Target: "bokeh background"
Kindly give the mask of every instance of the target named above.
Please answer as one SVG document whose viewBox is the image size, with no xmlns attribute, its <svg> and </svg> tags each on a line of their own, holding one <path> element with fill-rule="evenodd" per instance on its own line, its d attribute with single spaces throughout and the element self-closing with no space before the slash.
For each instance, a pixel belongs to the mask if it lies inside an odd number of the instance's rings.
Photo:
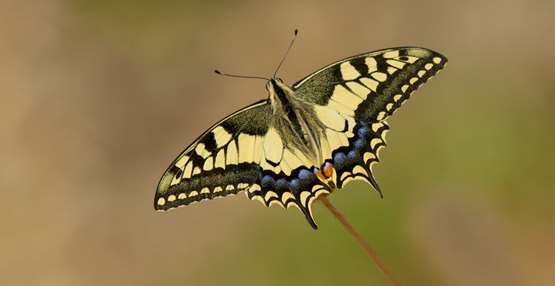
<svg viewBox="0 0 555 286">
<path fill-rule="evenodd" d="M 234 73 L 270 76 L 296 28 L 300 29 L 299 38 L 280 74 L 290 84 L 329 62 L 361 52 L 402 45 L 417 45 L 440 51 L 451 60 L 445 70 L 418 91 L 389 122 L 393 126 L 376 175 L 386 195 L 381 201 L 368 185 L 353 183 L 330 198 L 373 246 L 397 278 L 405 285 L 555 285 L 555 184 L 553 178 L 555 156 L 554 1 L 184 1 L 78 0 L 0 1 L 0 99 L 1 156 L 0 183 L 3 202 L 0 213 L 0 285 L 388 285 L 386 280 L 327 210 L 319 203 L 314 210 L 320 229 L 314 232 L 296 210 L 268 209 L 242 195 L 198 204 L 166 213 L 153 212 L 153 192 L 162 173 L 177 154 L 211 124 L 234 110 L 265 97 L 264 82 L 218 77 L 211 72 L 215 68 Z"/>
</svg>

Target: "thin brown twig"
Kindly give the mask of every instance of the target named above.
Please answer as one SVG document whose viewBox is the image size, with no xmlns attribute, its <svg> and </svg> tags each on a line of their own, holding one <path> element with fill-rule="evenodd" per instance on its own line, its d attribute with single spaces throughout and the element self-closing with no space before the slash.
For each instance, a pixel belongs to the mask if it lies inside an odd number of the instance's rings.
<svg viewBox="0 0 555 286">
<path fill-rule="evenodd" d="M 333 214 L 342 224 L 345 228 L 353 237 L 356 241 L 364 250 L 373 261 L 378 268 L 391 283 L 391 284 L 396 286 L 400 286 L 400 283 L 395 280 L 391 274 L 387 269 L 384 264 L 373 249 L 372 249 L 368 243 L 354 228 L 347 220 L 345 216 L 338 210 L 333 206 L 326 196 L 323 196 L 319 198 L 322 202 Z"/>
</svg>

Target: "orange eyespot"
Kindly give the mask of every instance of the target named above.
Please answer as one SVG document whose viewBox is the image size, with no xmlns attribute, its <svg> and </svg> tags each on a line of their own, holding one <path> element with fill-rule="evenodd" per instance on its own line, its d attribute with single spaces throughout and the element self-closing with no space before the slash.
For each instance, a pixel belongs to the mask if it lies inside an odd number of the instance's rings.
<svg viewBox="0 0 555 286">
<path fill-rule="evenodd" d="M 333 164 L 326 162 L 322 168 L 322 169 L 317 170 L 316 174 L 319 179 L 323 182 L 330 183 L 334 183 L 329 180 L 332 178 L 332 177 L 335 170 L 334 169 Z"/>
<path fill-rule="evenodd" d="M 334 169 L 332 164 L 330 163 L 326 163 L 324 166 L 323 170 L 323 174 L 325 178 L 329 178 L 332 177 Z"/>
</svg>

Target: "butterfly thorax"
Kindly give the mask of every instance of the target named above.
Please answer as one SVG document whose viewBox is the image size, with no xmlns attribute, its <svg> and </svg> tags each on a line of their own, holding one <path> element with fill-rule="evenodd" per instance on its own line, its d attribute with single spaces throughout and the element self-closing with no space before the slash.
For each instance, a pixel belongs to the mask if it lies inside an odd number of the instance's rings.
<svg viewBox="0 0 555 286">
<path fill-rule="evenodd" d="M 273 112 L 271 125 L 278 131 L 284 140 L 284 144 L 295 148 L 302 152 L 318 169 L 323 162 L 320 153 L 321 148 L 319 138 L 323 130 L 322 124 L 316 117 L 312 106 L 296 98 L 294 90 L 278 79 L 272 79 L 267 83 L 267 88 Z"/>
</svg>

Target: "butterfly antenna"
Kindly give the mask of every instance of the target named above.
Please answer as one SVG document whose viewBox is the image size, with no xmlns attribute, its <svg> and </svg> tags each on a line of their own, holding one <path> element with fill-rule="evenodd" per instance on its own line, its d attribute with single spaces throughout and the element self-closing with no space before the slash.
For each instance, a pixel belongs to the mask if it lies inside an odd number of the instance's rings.
<svg viewBox="0 0 555 286">
<path fill-rule="evenodd" d="M 238 78 L 256 79 L 260 79 L 264 80 L 269 81 L 270 79 L 264 77 L 254 76 L 237 75 L 235 74 L 222 73 L 222 72 L 218 70 L 214 70 L 215 73 L 219 75 L 224 76 Z"/>
<path fill-rule="evenodd" d="M 294 36 L 292 40 L 291 41 L 289 46 L 276 69 L 274 73 L 273 78 L 275 78 L 278 72 L 286 58 L 294 43 L 297 35 L 298 35 L 298 29 L 295 29 L 294 32 Z"/>
</svg>

